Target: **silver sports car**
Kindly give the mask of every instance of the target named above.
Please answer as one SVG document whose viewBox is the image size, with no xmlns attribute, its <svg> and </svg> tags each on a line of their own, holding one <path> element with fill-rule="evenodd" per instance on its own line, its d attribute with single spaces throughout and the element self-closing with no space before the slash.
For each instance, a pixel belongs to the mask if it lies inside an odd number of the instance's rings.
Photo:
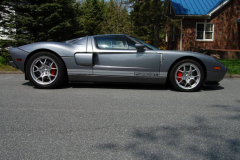
<svg viewBox="0 0 240 160">
<path fill-rule="evenodd" d="M 132 36 L 119 34 L 112 35 L 98 35 L 79 38 L 63 42 L 40 42 L 26 45 L 14 48 L 10 48 L 10 53 L 12 57 L 11 65 L 25 73 L 26 80 L 30 80 L 37 88 L 55 88 L 64 83 L 64 81 L 73 82 L 110 82 L 145 83 L 155 83 L 164 84 L 168 81 L 173 88 L 179 91 L 184 91 L 188 92 L 198 90 L 204 84 L 216 84 L 224 78 L 228 70 L 224 65 L 212 57 L 204 55 L 200 53 L 181 51 L 172 51 L 160 50 Z"/>
</svg>

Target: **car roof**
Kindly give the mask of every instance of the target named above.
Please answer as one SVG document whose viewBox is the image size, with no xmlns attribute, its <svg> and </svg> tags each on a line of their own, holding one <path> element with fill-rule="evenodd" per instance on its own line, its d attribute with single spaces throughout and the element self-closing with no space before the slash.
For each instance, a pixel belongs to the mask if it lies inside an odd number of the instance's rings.
<svg viewBox="0 0 240 160">
<path fill-rule="evenodd" d="M 102 34 L 100 35 L 94 35 L 94 37 L 99 36 L 118 36 L 127 35 L 125 34 Z"/>
</svg>

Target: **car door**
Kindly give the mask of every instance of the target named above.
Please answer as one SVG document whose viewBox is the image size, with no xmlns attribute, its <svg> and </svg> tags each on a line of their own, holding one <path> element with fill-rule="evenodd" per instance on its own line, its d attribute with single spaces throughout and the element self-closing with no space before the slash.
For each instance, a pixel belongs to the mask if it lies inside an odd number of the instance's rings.
<svg viewBox="0 0 240 160">
<path fill-rule="evenodd" d="M 137 42 L 124 35 L 102 35 L 93 37 L 93 52 L 94 56 L 93 61 L 93 74 L 95 75 L 107 77 L 118 77 L 118 81 L 127 81 L 138 82 L 140 79 L 145 78 L 144 79 L 148 78 L 151 80 L 149 82 L 160 76 L 159 70 L 160 62 L 160 54 L 153 50 L 146 49 L 142 51 L 138 51 L 135 47 L 135 43 Z"/>
</svg>

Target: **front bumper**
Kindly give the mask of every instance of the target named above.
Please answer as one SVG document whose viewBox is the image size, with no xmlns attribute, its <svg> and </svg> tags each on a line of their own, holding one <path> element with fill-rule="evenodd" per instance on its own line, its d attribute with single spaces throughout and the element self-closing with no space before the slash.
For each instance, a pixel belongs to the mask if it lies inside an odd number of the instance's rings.
<svg viewBox="0 0 240 160">
<path fill-rule="evenodd" d="M 205 81 L 205 82 L 209 83 L 207 82 L 220 82 L 226 75 L 228 71 L 227 67 L 224 66 L 223 68 L 222 66 L 220 71 L 208 71 L 207 73 L 207 77 Z"/>
</svg>

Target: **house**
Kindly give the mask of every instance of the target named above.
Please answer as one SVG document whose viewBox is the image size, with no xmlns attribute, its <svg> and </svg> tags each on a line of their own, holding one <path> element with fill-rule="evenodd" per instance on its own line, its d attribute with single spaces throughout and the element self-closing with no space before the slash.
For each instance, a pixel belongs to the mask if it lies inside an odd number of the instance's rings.
<svg viewBox="0 0 240 160">
<path fill-rule="evenodd" d="M 173 50 L 198 51 L 201 49 L 205 49 L 209 50 L 214 49 L 226 49 L 235 50 L 240 49 L 240 0 L 171 0 L 168 7 L 167 16 L 171 19 L 175 20 L 179 19 L 179 23 L 178 28 L 170 24 L 172 23 L 167 23 L 165 28 L 166 34 L 166 44 L 165 48 Z"/>
</svg>

